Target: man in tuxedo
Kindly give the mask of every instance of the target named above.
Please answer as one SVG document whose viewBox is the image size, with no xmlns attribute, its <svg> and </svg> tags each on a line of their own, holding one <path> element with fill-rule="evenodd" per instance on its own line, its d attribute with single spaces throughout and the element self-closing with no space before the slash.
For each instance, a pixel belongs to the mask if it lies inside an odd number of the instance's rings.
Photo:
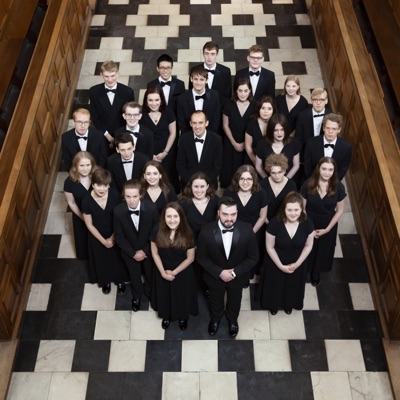
<svg viewBox="0 0 400 400">
<path fill-rule="evenodd" d="M 248 53 L 247 60 L 249 64 L 249 67 L 237 71 L 234 82 L 241 78 L 246 78 L 250 80 L 252 87 L 253 98 L 258 101 L 262 96 L 270 96 L 275 99 L 275 73 L 261 66 L 264 61 L 264 50 L 262 46 L 258 45 L 254 45 L 249 48 Z"/>
<path fill-rule="evenodd" d="M 191 131 L 190 124 L 191 115 L 197 110 L 203 111 L 206 115 L 209 122 L 209 128 L 214 132 L 219 132 L 219 128 L 221 117 L 221 112 L 218 91 L 207 89 L 208 73 L 202 66 L 193 69 L 190 76 L 190 79 L 193 85 L 193 89 L 186 91 L 178 97 L 177 104 L 177 118 L 178 128 L 182 134 Z"/>
<path fill-rule="evenodd" d="M 119 75 L 119 66 L 113 61 L 106 61 L 102 64 L 100 74 L 105 82 L 91 87 L 89 92 L 90 98 L 90 107 L 94 126 L 102 132 L 107 140 L 111 149 L 114 145 L 114 134 L 117 129 L 124 125 L 124 121 L 122 117 L 122 108 L 125 103 L 135 100 L 134 92 L 132 88 L 117 82 Z"/>
<path fill-rule="evenodd" d="M 142 107 L 139 103 L 135 102 L 129 102 L 124 105 L 122 110 L 123 112 L 122 116 L 126 122 L 126 124 L 115 131 L 114 136 L 115 140 L 121 133 L 129 131 L 132 137 L 134 144 L 135 150 L 147 155 L 152 160 L 154 153 L 154 141 L 153 132 L 148 128 L 139 124 L 139 122 L 142 117 Z"/>
<path fill-rule="evenodd" d="M 96 129 L 90 127 L 91 118 L 90 113 L 87 109 L 79 108 L 73 114 L 73 118 L 74 128 L 66 132 L 62 136 L 62 169 L 68 172 L 71 167 L 74 156 L 80 151 L 87 151 L 91 153 L 100 167 L 105 167 L 108 151 L 102 133 Z"/>
<path fill-rule="evenodd" d="M 198 262 L 204 270 L 203 278 L 210 292 L 209 302 L 211 319 L 208 328 L 209 335 L 214 335 L 224 314 L 225 293 L 227 297 L 226 306 L 226 316 L 228 320 L 229 334 L 234 338 L 239 331 L 238 320 L 241 303 L 243 286 L 248 280 L 252 269 L 257 263 L 259 256 L 257 241 L 250 223 L 237 220 L 237 204 L 231 197 L 223 197 L 219 202 L 218 220 L 203 226 L 198 238 L 196 256 Z"/>
<path fill-rule="evenodd" d="M 159 216 L 155 205 L 150 201 L 143 199 L 143 193 L 139 180 L 128 180 L 123 186 L 122 194 L 125 201 L 117 206 L 114 210 L 114 216 L 113 221 L 115 240 L 121 250 L 121 254 L 129 272 L 132 288 L 133 297 L 132 302 L 132 308 L 135 312 L 139 310 L 143 292 L 149 299 L 151 295 L 151 289 L 152 263 L 150 247 L 150 236 L 159 219 Z M 143 271 L 144 275 L 144 290 L 141 277 Z"/>
<path fill-rule="evenodd" d="M 178 145 L 177 160 L 176 164 L 178 173 L 180 176 L 183 187 L 185 186 L 193 174 L 200 171 L 206 174 L 209 178 L 211 183 L 216 190 L 218 187 L 218 177 L 220 173 L 222 165 L 222 140 L 220 136 L 214 132 L 208 130 L 207 127 L 209 124 L 206 115 L 203 111 L 195 111 L 190 118 L 190 124 L 192 128 L 192 132 L 185 133 L 180 137 Z"/>
<path fill-rule="evenodd" d="M 144 165 L 149 159 L 146 154 L 134 151 L 133 139 L 129 131 L 119 134 L 115 142 L 117 152 L 109 156 L 107 160 L 107 168 L 110 172 L 112 177 L 112 184 L 121 193 L 123 186 L 125 182 L 131 179 L 140 179 Z"/>
<path fill-rule="evenodd" d="M 231 72 L 230 68 L 216 62 L 219 51 L 218 43 L 211 41 L 204 43 L 203 50 L 204 63 L 191 68 L 190 75 L 194 68 L 203 67 L 208 73 L 208 78 L 207 85 L 209 89 L 217 90 L 220 102 L 222 105 L 225 99 L 231 99 L 232 93 L 232 85 Z M 193 89 L 193 84 L 189 80 L 189 89 Z"/>
<path fill-rule="evenodd" d="M 185 86 L 183 81 L 171 76 L 173 67 L 173 61 L 172 57 L 167 54 L 163 54 L 157 58 L 157 66 L 156 68 L 160 76 L 156 79 L 147 83 L 147 88 L 158 86 L 162 88 L 167 106 L 176 114 L 176 105 L 178 96 L 185 92 Z"/>
<path fill-rule="evenodd" d="M 343 121 L 343 117 L 338 114 L 331 113 L 324 116 L 322 124 L 323 128 L 323 135 L 314 137 L 308 140 L 305 147 L 304 160 L 304 164 L 305 174 L 307 178 L 310 177 L 315 167 L 322 157 L 332 157 L 336 162 L 339 180 L 343 179 L 350 165 L 352 153 L 352 145 L 344 139 L 338 136 L 341 130 Z"/>
</svg>

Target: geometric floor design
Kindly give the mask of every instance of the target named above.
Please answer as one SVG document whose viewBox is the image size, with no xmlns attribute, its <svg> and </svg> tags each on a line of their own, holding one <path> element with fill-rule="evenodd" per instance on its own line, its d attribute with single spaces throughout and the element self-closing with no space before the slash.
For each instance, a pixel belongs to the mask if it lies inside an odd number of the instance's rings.
<svg viewBox="0 0 400 400">
<path fill-rule="evenodd" d="M 260 308 L 254 297 L 257 283 L 253 282 L 244 292 L 239 320 L 240 331 L 236 339 L 230 339 L 225 321 L 212 339 L 206 331 L 209 319 L 206 299 L 199 295 L 199 316 L 190 318 L 187 331 L 181 331 L 175 322 L 165 332 L 161 327 L 161 321 L 143 297 L 140 312 L 131 312 L 131 295 L 117 296 L 115 285 L 106 297 L 97 286 L 89 284 L 86 263 L 75 258 L 71 238 L 72 226 L 62 189 L 66 173 L 60 172 L 55 187 L 23 324 L 9 392 L 8 400 L 118 399 L 173 400 L 246 399 L 319 400 L 393 399 L 381 340 L 382 334 L 369 289 L 369 280 L 348 200 L 340 226 L 333 271 L 322 276 L 321 283 L 316 289 L 307 282 L 304 311 L 295 311 L 289 316 L 281 312 L 274 316 Z M 88 88 L 100 82 L 98 74 L 99 66 L 106 58 L 120 62 L 120 81 L 134 88 L 136 96 L 141 102 L 148 81 L 155 78 L 155 60 L 162 52 L 168 52 L 175 60 L 173 74 L 187 83 L 189 67 L 202 61 L 201 49 L 206 40 L 215 40 L 221 49 L 218 61 L 230 67 L 233 74 L 246 65 L 247 48 L 256 42 L 268 49 L 264 65 L 275 72 L 277 92 L 282 91 L 285 75 L 300 74 L 302 93 L 308 100 L 312 88 L 323 85 L 315 47 L 315 41 L 304 0 L 98 0 L 73 106 L 88 105 Z"/>
</svg>

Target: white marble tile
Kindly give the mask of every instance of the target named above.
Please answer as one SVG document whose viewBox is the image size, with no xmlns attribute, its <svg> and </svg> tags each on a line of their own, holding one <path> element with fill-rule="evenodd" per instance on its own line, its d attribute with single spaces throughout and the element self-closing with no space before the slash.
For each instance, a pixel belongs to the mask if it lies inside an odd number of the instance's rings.
<svg viewBox="0 0 400 400">
<path fill-rule="evenodd" d="M 237 387 L 237 376 L 235 372 L 200 372 L 200 395 L 199 399 L 202 400 L 218 399 L 219 400 L 238 400 Z"/>
<path fill-rule="evenodd" d="M 221 15 L 228 15 L 230 14 L 239 15 L 243 14 L 242 4 L 221 4 Z"/>
<path fill-rule="evenodd" d="M 203 36 L 205 37 L 193 37 L 189 38 L 189 49 L 194 50 L 198 50 L 198 58 L 199 62 L 203 62 L 202 49 L 205 43 L 212 40 L 212 38 L 208 36 Z"/>
<path fill-rule="evenodd" d="M 341 234 L 356 234 L 357 232 L 354 219 L 352 212 L 344 212 L 338 224 L 338 233 Z"/>
<path fill-rule="evenodd" d="M 108 4 L 111 5 L 129 5 L 129 0 L 108 0 Z"/>
<path fill-rule="evenodd" d="M 167 38 L 165 37 L 150 37 L 145 39 L 144 49 L 146 50 L 150 50 L 167 49 Z"/>
<path fill-rule="evenodd" d="M 105 21 L 106 15 L 103 15 L 97 14 L 95 15 L 94 15 L 91 22 L 91 26 L 103 26 L 105 25 Z"/>
<path fill-rule="evenodd" d="M 126 26 L 146 26 L 147 24 L 147 16 L 145 15 L 127 15 L 126 18 Z"/>
<path fill-rule="evenodd" d="M 182 340 L 182 364 L 181 369 L 183 372 L 206 371 L 218 371 L 218 340 Z"/>
<path fill-rule="evenodd" d="M 89 376 L 89 372 L 57 372 L 52 374 L 49 393 L 48 400 L 68 400 L 72 399 L 77 400 L 85 400 L 86 396 L 87 386 Z"/>
<path fill-rule="evenodd" d="M 155 4 L 157 5 L 161 4 L 168 5 L 170 4 L 170 0 L 149 0 L 149 4 Z"/>
<path fill-rule="evenodd" d="M 111 287 L 111 292 L 107 295 L 103 294 L 101 288 L 96 284 L 89 284 L 85 284 L 81 307 L 81 311 L 99 311 L 97 310 L 106 311 L 111 311 L 115 310 L 115 305 L 117 293 L 116 285 L 112 284 Z"/>
<path fill-rule="evenodd" d="M 130 75 L 139 75 L 139 77 L 142 73 L 143 67 L 143 63 L 141 62 L 120 62 L 119 66 L 120 76 L 121 77 L 127 76 L 128 80 Z M 155 65 L 154 68 L 155 70 Z"/>
<path fill-rule="evenodd" d="M 48 372 L 52 371 L 69 372 L 71 371 L 72 364 L 75 346 L 75 340 L 42 340 L 40 343 L 35 368 L 35 372 Z"/>
<path fill-rule="evenodd" d="M 94 340 L 127 340 L 129 339 L 131 312 L 129 311 L 98 311 L 97 314 L 96 324 L 94 336 Z"/>
<path fill-rule="evenodd" d="M 241 3 L 241 14 L 252 14 L 254 15 L 259 14 L 263 14 L 263 5 L 261 4 L 253 4 L 251 0 L 249 0 L 245 2 L 242 1 L 244 0 L 238 0 L 239 3 Z"/>
<path fill-rule="evenodd" d="M 123 45 L 123 42 L 124 38 L 122 37 L 102 37 L 100 41 L 100 45 L 99 49 L 101 50 L 110 49 L 116 49 L 121 50 Z M 132 27 L 132 35 L 134 31 Z"/>
<path fill-rule="evenodd" d="M 305 290 L 304 305 L 303 309 L 306 310 L 319 310 L 319 304 L 318 299 L 317 292 L 316 288 L 311 285 L 310 283 L 306 283 Z"/>
<path fill-rule="evenodd" d="M 246 340 L 261 339 L 270 339 L 270 334 L 269 315 L 268 311 L 240 311 L 238 322 L 239 326 L 239 332 L 236 339 Z"/>
<path fill-rule="evenodd" d="M 301 45 L 300 37 L 278 37 L 279 48 L 284 49 L 284 48 L 293 49 L 297 48 L 300 49 L 302 48 L 302 43 Z"/>
<path fill-rule="evenodd" d="M 313 388 L 314 400 L 352 400 L 352 396 L 347 372 L 311 372 L 311 376 L 312 384 Z"/>
<path fill-rule="evenodd" d="M 48 212 L 47 218 L 43 234 L 59 234 L 61 235 L 68 234 L 69 228 L 68 223 L 69 225 L 68 218 L 68 213 L 62 212 Z"/>
<path fill-rule="evenodd" d="M 200 380 L 198 372 L 164 372 L 162 382 L 162 400 L 200 400 L 200 395 L 199 386 Z"/>
<path fill-rule="evenodd" d="M 113 341 L 112 340 L 110 350 L 109 365 L 108 372 L 142 372 L 145 370 L 146 348 L 146 341 L 135 340 Z"/>
<path fill-rule="evenodd" d="M 199 50 L 197 49 L 178 49 L 178 53 L 177 60 L 179 62 L 184 62 L 188 65 L 189 62 L 199 62 Z M 177 66 L 174 63 L 174 71 L 177 75 L 178 73 L 176 69 Z M 188 74 L 188 69 L 186 69 L 185 73 Z"/>
<path fill-rule="evenodd" d="M 169 25 L 172 26 L 190 26 L 190 16 L 188 15 L 170 15 L 169 20 Z"/>
<path fill-rule="evenodd" d="M 162 329 L 161 324 L 162 320 L 158 317 L 156 312 L 152 310 L 144 312 L 142 311 L 132 312 L 131 318 L 130 339 L 141 340 L 163 340 L 166 332 Z"/>
<path fill-rule="evenodd" d="M 53 192 L 49 210 L 50 213 L 57 212 L 66 212 L 68 204 L 67 203 L 65 196 L 63 192 Z"/>
<path fill-rule="evenodd" d="M 318 62 L 309 62 L 307 59 L 305 62 L 307 73 L 308 74 L 320 76 L 322 76 L 322 74 L 320 66 Z"/>
<path fill-rule="evenodd" d="M 195 4 L 200 5 L 204 5 L 211 4 L 211 0 L 190 0 L 190 4 L 197 5 Z"/>
<path fill-rule="evenodd" d="M 241 311 L 250 311 L 251 309 L 250 290 L 249 288 L 243 290 L 242 295 L 241 307 Z"/>
<path fill-rule="evenodd" d="M 370 289 L 370 285 L 367 283 L 349 283 L 349 287 L 353 305 L 354 310 L 373 310 L 375 309 Z"/>
<path fill-rule="evenodd" d="M 337 372 L 344 371 L 365 371 L 365 366 L 361 346 L 359 340 L 325 340 L 325 346 L 329 371 L 333 371 Z"/>
<path fill-rule="evenodd" d="M 125 50 L 117 49 L 86 49 L 85 52 L 83 62 L 103 62 L 106 60 L 113 60 L 117 62 L 126 61 L 131 61 L 132 57 L 132 50 L 126 49 Z"/>
<path fill-rule="evenodd" d="M 253 343 L 254 351 L 255 371 L 291 371 L 291 363 L 289 347 L 287 340 L 254 340 Z"/>
<path fill-rule="evenodd" d="M 303 315 L 301 311 L 293 310 L 291 315 L 287 315 L 284 311 L 280 310 L 275 316 L 270 315 L 269 319 L 270 325 L 271 339 L 306 339 Z"/>
<path fill-rule="evenodd" d="M 244 36 L 253 38 L 255 36 L 265 36 L 266 32 L 265 26 L 263 25 L 249 26 L 251 25 L 244 25 L 243 28 Z M 249 48 L 251 46 L 250 44 Z"/>
<path fill-rule="evenodd" d="M 54 187 L 53 192 L 63 192 L 64 182 L 65 180 L 68 176 L 68 172 L 64 171 L 61 171 L 57 173 L 56 182 Z"/>
<path fill-rule="evenodd" d="M 31 372 L 14 372 L 12 375 L 8 392 L 7 400 L 44 400 L 48 398 L 49 388 L 50 388 L 51 378 L 52 374 L 48 372 L 33 373 Z"/>
<path fill-rule="evenodd" d="M 293 0 L 272 0 L 272 4 L 293 4 Z"/>
<path fill-rule="evenodd" d="M 241 37 L 234 37 L 234 48 L 237 49 L 247 49 L 253 45 L 255 42 L 256 44 L 256 38 L 253 36 L 245 36 Z"/>
<path fill-rule="evenodd" d="M 138 8 L 138 15 L 179 15 L 180 13 L 180 5 L 176 4 L 163 4 L 158 1 L 157 0 L 156 4 L 140 4 Z"/>
<path fill-rule="evenodd" d="M 61 239 L 58 253 L 57 258 L 76 258 L 76 255 L 74 241 L 73 235 L 62 235 Z"/>
<path fill-rule="evenodd" d="M 385 372 L 349 372 L 349 378 L 352 396 L 352 400 L 393 400 L 393 395 L 388 374 Z"/>
<path fill-rule="evenodd" d="M 257 25 L 272 25 L 270 26 L 276 25 L 275 15 L 273 14 L 265 14 L 262 13 L 258 14 L 254 14 L 254 24 Z"/>
<path fill-rule="evenodd" d="M 47 309 L 49 298 L 51 288 L 51 284 L 37 284 L 33 283 L 31 287 L 29 298 L 26 310 L 29 311 L 46 311 Z"/>
<path fill-rule="evenodd" d="M 340 240 L 338 234 L 337 234 L 335 250 L 334 254 L 334 258 L 343 258 L 343 254 L 341 245 Z"/>
<path fill-rule="evenodd" d="M 243 37 L 244 35 L 244 30 L 243 26 L 237 25 L 239 26 L 226 25 L 225 23 L 222 27 L 222 35 L 225 37 L 234 37 L 234 39 L 239 37 Z"/>
<path fill-rule="evenodd" d="M 275 76 L 283 76 L 283 74 L 282 63 L 280 62 L 270 61 L 268 62 L 264 62 L 263 65 L 266 68 L 272 71 L 277 75 Z M 283 85 L 282 86 L 283 88 Z"/>
<path fill-rule="evenodd" d="M 219 26 L 232 25 L 233 21 L 233 16 L 231 15 L 211 14 L 211 25 L 214 26 Z"/>
<path fill-rule="evenodd" d="M 295 14 L 297 24 L 300 25 L 311 25 L 310 19 L 308 14 Z"/>
</svg>

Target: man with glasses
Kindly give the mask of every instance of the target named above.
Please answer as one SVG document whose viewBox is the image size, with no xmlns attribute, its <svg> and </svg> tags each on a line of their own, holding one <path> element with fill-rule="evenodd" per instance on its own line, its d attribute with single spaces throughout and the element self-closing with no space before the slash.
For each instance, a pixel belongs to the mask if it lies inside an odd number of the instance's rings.
<svg viewBox="0 0 400 400">
<path fill-rule="evenodd" d="M 176 78 L 172 77 L 173 61 L 172 57 L 167 54 L 163 54 L 158 57 L 157 61 L 157 65 L 156 69 L 159 74 L 158 78 L 152 81 L 148 82 L 147 88 L 158 86 L 162 88 L 166 102 L 167 106 L 176 114 L 176 102 L 179 95 L 185 92 L 185 85 L 183 81 Z"/>
<path fill-rule="evenodd" d="M 69 171 L 72 165 L 72 161 L 75 155 L 80 151 L 87 151 L 91 153 L 100 167 L 105 167 L 108 152 L 107 149 L 106 143 L 101 132 L 91 127 L 90 128 L 91 118 L 90 112 L 86 109 L 80 108 L 73 113 L 73 118 L 74 128 L 62 134 L 62 169 L 65 171 Z"/>
<path fill-rule="evenodd" d="M 122 115 L 127 124 L 120 128 L 115 131 L 114 137 L 115 141 L 119 135 L 124 132 L 129 132 L 132 137 L 135 150 L 147 155 L 152 160 L 154 153 L 154 141 L 153 132 L 148 128 L 144 126 L 139 124 L 142 117 L 142 107 L 139 103 L 135 102 L 129 102 L 123 105 L 123 111 Z"/>
<path fill-rule="evenodd" d="M 247 59 L 249 66 L 236 72 L 235 81 L 236 82 L 241 78 L 246 78 L 250 80 L 252 87 L 253 98 L 258 101 L 262 96 L 270 96 L 275 98 L 275 73 L 261 66 L 264 61 L 264 50 L 262 46 L 258 45 L 254 45 L 249 48 Z"/>
</svg>

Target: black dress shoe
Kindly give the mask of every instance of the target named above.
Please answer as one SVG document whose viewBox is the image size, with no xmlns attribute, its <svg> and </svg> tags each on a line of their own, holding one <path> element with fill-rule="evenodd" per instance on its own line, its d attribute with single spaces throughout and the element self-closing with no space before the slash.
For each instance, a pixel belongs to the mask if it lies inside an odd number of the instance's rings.
<svg viewBox="0 0 400 400">
<path fill-rule="evenodd" d="M 187 321 L 188 320 L 179 320 L 179 327 L 181 330 L 185 330 L 186 329 L 188 324 Z"/>
<path fill-rule="evenodd" d="M 135 313 L 136 312 L 140 309 L 140 303 L 141 305 L 140 299 L 133 299 L 132 302 L 132 309 Z"/>
<path fill-rule="evenodd" d="M 311 282 L 312 286 L 317 287 L 319 285 L 320 281 L 319 277 L 318 279 L 312 279 Z"/>
<path fill-rule="evenodd" d="M 208 331 L 209 335 L 213 336 L 218 330 L 219 326 L 219 321 L 215 321 L 211 320 L 209 323 L 208 327 Z"/>
<path fill-rule="evenodd" d="M 170 320 L 166 319 L 163 319 L 162 322 L 162 327 L 163 329 L 167 329 L 168 328 L 170 324 Z"/>
<path fill-rule="evenodd" d="M 109 283 L 105 284 L 102 288 L 102 292 L 105 294 L 109 294 L 111 290 L 111 285 L 112 284 Z"/>
<path fill-rule="evenodd" d="M 284 310 L 286 314 L 290 315 L 292 313 L 292 309 L 286 309 Z"/>
<path fill-rule="evenodd" d="M 239 328 L 238 324 L 236 323 L 229 322 L 229 333 L 231 337 L 235 337 L 238 334 Z"/>
<path fill-rule="evenodd" d="M 276 310 L 270 310 L 271 315 L 276 315 L 278 311 Z"/>
<path fill-rule="evenodd" d="M 126 284 L 124 282 L 117 284 L 117 291 L 119 295 L 124 295 L 126 291 Z"/>
</svg>

